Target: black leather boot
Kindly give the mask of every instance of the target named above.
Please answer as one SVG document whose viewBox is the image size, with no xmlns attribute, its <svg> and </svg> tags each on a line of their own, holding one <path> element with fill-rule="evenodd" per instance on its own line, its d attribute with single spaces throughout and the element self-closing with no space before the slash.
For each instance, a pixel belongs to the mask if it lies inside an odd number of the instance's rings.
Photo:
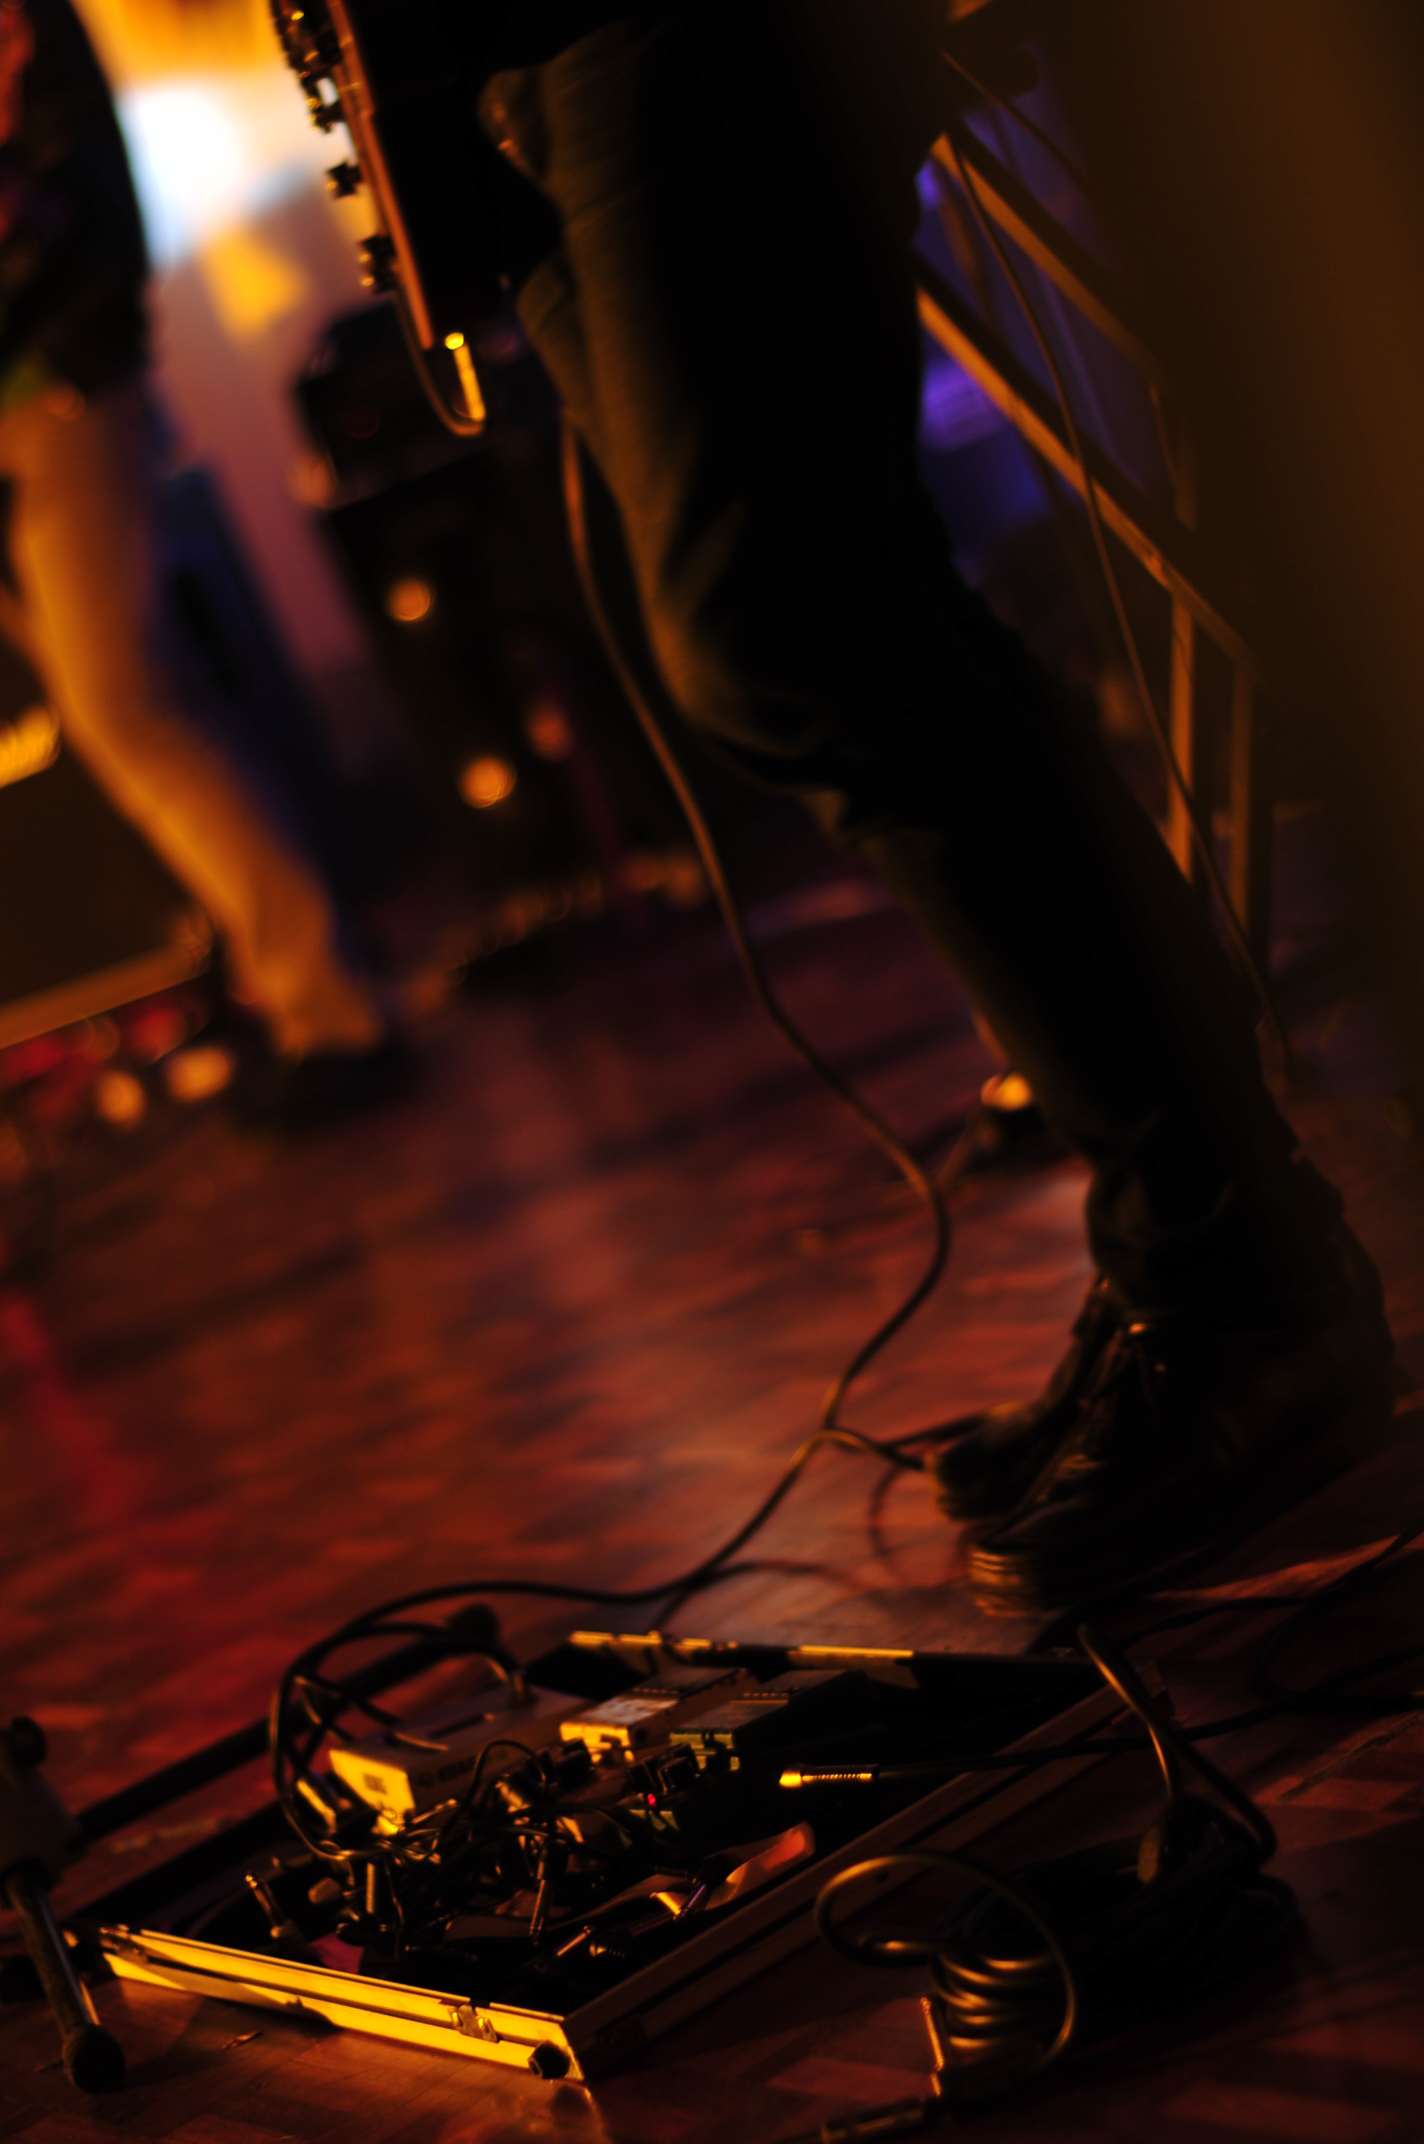
<svg viewBox="0 0 1424 2144">
<path fill-rule="evenodd" d="M 976 1600 L 988 1612 L 1023 1614 L 1063 1610 L 1139 1584 L 1185 1554 L 1249 1529 L 1367 1455 L 1390 1420 L 1393 1396 L 1392 1345 L 1370 1266 L 1371 1286 L 1359 1282 L 1310 1326 L 1241 1333 L 1181 1325 L 1123 1324 L 1114 1332 L 1078 1405 L 1076 1420 L 1015 1510 L 973 1545 L 968 1566 Z"/>
<path fill-rule="evenodd" d="M 1101 1276 L 1091 1288 L 1071 1331 L 1070 1346 L 1041 1393 L 1028 1403 L 1003 1403 L 967 1420 L 950 1441 L 933 1452 L 926 1464 L 941 1508 L 955 1522 L 978 1524 L 1006 1517 L 1022 1499 L 1076 1422 L 1079 1404 L 1104 1353 L 1124 1322 L 1124 1314 Z"/>
</svg>

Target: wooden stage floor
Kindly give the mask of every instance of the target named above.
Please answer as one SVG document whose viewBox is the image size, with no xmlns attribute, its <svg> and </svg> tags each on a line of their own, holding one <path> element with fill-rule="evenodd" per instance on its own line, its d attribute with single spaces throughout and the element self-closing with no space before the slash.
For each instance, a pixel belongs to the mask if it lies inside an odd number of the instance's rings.
<svg viewBox="0 0 1424 2144">
<path fill-rule="evenodd" d="M 424 1023 L 420 1091 L 385 1114 L 291 1150 L 236 1135 L 215 1112 L 170 1120 L 72 1170 L 52 1263 L 32 1283 L 0 1287 L 5 1713 L 32 1711 L 50 1730 L 53 1780 L 77 1807 L 261 1712 L 277 1672 L 298 1646 L 370 1601 L 430 1581 L 513 1573 L 618 1585 L 681 1569 L 715 1545 L 760 1497 L 809 1425 L 837 1361 L 896 1298 L 925 1254 L 925 1226 L 857 1132 L 809 1082 L 750 1007 L 709 911 L 618 950 L 570 954 L 555 981 L 453 1004 Z M 105 1988 L 99 2005 L 130 2054 L 124 2091 L 84 2103 L 66 2085 L 47 2013 L 20 2006 L 0 2014 L 0 2137 L 42 2144 L 171 2139 L 173 2144 L 479 2144 L 553 2137 L 623 2144 L 764 2144 L 923 2086 L 917 1976 L 858 1972 L 809 1947 L 585 2091 L 156 1992 Z M 1294 1946 L 1251 1984 L 1126 2044 L 1074 2057 L 1029 2094 L 974 2119 L 985 2144 L 1044 2138 L 1199 2144 L 1266 2138 L 1386 2144 L 1424 2136 L 1424 1722 L 1288 1717 L 1213 1747 L 1270 1810 L 1305 1918 Z M 1367 1014 L 1331 974 L 1319 920 L 1302 900 L 1278 947 L 1301 1061 L 1292 1112 L 1385 1269 L 1403 1363 L 1397 1439 L 1374 1460 L 1194 1581 L 1309 1584 L 1424 1513 L 1414 1372 L 1424 1385 L 1424 1172 L 1384 1123 L 1382 1056 Z M 684 1608 L 683 1632 L 1017 1650 L 1043 1635 L 1032 1625 L 981 1619 L 964 1596 L 958 1547 L 918 1479 L 899 1477 L 870 1526 L 873 1468 L 824 1454 L 759 1544 L 765 1566 Z M 1032 1389 L 1055 1357 L 1086 1282 L 1079 1167 L 1063 1163 L 963 1191 L 950 1278 L 848 1411 L 856 1424 L 890 1433 Z M 945 1137 L 990 1069 L 961 994 L 901 922 L 846 879 L 765 913 L 775 973 L 813 1032 L 910 1134 Z M 1000 1867 L 1142 1825 L 1152 1777 L 1134 1758 L 1095 1772 L 988 1843 Z M 93 1850 L 58 1894 L 70 1909 L 258 1800 L 256 1768 Z M 1247 1706 L 1254 1619 L 1229 1617 L 1174 1634 L 1154 1654 L 1187 1720 Z M 1421 1584 L 1410 1568 L 1290 1663 L 1302 1680 L 1354 1645 L 1402 1642 L 1419 1628 Z M 558 1619 L 535 1604 L 506 1613 L 515 1640 L 551 1634 Z"/>
</svg>

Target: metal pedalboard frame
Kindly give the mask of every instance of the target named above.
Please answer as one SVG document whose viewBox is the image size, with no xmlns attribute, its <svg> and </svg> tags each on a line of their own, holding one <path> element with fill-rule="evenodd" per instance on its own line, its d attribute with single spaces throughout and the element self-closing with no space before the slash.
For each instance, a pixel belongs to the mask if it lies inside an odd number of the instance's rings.
<svg viewBox="0 0 1424 2144">
<path fill-rule="evenodd" d="M 579 2007 L 559 2014 L 403 1985 L 341 1968 L 300 1963 L 108 1917 L 103 1899 L 83 1915 L 84 1933 L 118 1978 L 313 2020 L 416 2047 L 582 2081 L 605 2073 L 662 2034 L 813 1940 L 813 1901 L 830 1876 L 857 1862 L 902 1849 L 925 1847 L 958 1852 L 1102 1760 L 1092 1753 L 1034 1764 L 1035 1749 L 1105 1727 L 1122 1709 L 1107 1689 L 1082 1697 L 1082 1665 L 837 1646 L 744 1647 L 718 1642 L 577 1632 L 573 1641 L 646 1661 L 655 1647 L 663 1659 L 695 1662 L 773 1653 L 789 1667 L 848 1667 L 898 1682 L 956 1669 L 1004 1670 L 1007 1684 L 1032 1675 L 1049 1716 L 998 1753 L 1026 1757 L 1023 1771 L 961 1773 L 723 1913 L 676 1948 Z M 275 1801 L 234 1829 L 232 1870 L 240 1869 L 256 1833 L 283 1836 Z M 170 1862 L 139 1881 L 144 1891 L 160 1890 Z M 1054 1675 L 1061 1677 L 1062 1703 L 1051 1696 Z"/>
</svg>

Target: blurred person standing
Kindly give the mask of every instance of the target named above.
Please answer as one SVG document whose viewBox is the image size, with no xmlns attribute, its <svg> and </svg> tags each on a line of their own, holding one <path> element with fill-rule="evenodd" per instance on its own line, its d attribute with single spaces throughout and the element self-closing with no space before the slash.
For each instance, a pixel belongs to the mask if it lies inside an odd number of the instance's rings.
<svg viewBox="0 0 1424 2144">
<path fill-rule="evenodd" d="M 49 690 L 66 739 L 113 801 L 209 913 L 222 933 L 237 995 L 256 1007 L 268 1029 L 276 1059 L 245 1097 L 254 1114 L 294 1125 L 373 1098 L 386 1088 L 400 1057 L 370 982 L 342 954 L 334 902 L 314 866 L 285 839 L 238 770 L 184 717 L 166 673 L 153 521 L 153 477 L 143 377 L 149 353 L 144 294 L 148 263 L 141 217 L 109 88 L 70 0 L 0 0 L 0 477 L 12 487 L 8 545 L 26 645 Z"/>
</svg>

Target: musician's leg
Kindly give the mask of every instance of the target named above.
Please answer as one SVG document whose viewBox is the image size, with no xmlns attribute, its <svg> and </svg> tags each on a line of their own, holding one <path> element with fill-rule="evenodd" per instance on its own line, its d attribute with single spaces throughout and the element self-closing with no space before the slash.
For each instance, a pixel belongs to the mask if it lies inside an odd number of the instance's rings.
<svg viewBox="0 0 1424 2144">
<path fill-rule="evenodd" d="M 521 308 L 619 503 L 656 653 L 686 714 L 753 775 L 803 794 L 831 833 L 871 859 L 961 972 L 1053 1119 L 1094 1166 L 1088 1220 L 1095 1254 L 1126 1313 L 1209 1328 L 1317 1328 L 1346 1298 L 1337 1197 L 1303 1161 L 1260 1079 L 1249 1011 L 1203 916 L 1152 829 L 1031 658 L 959 581 L 913 463 L 920 348 L 903 242 L 887 221 L 894 184 L 836 124 L 856 99 L 825 61 L 803 0 L 682 0 L 645 27 L 613 25 L 540 68 L 496 78 L 486 99 L 487 122 L 559 209 L 563 246 L 526 284 Z M 844 27 L 857 0 L 834 8 Z"/>
</svg>

